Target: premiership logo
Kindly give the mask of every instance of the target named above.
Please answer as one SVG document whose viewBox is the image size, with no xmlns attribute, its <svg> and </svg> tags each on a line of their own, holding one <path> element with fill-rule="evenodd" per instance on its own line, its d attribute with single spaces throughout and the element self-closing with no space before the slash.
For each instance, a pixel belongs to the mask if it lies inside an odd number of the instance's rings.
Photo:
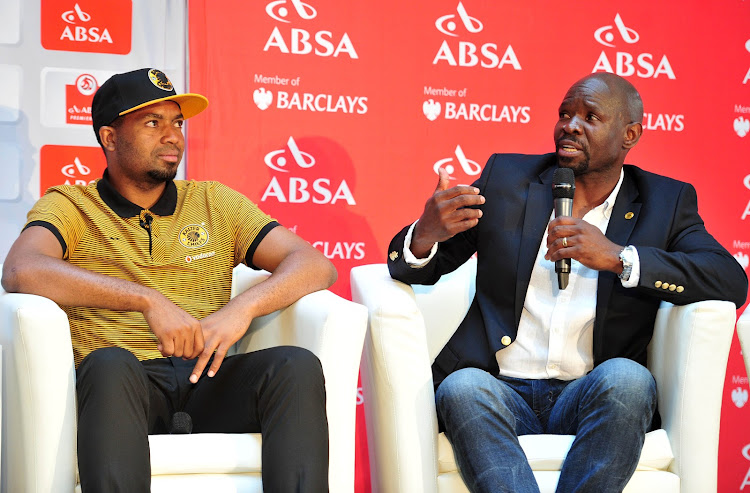
<svg viewBox="0 0 750 493">
<path fill-rule="evenodd" d="M 92 120 L 91 115 L 91 106 L 94 94 L 98 88 L 98 84 L 96 78 L 90 74 L 80 74 L 73 85 L 66 85 L 65 89 L 66 97 L 66 123 L 71 124 L 81 124 L 90 125 Z"/>
<path fill-rule="evenodd" d="M 200 225 L 196 224 L 191 224 L 182 229 L 179 234 L 179 242 L 184 246 L 188 248 L 198 248 L 207 244 L 209 239 L 209 235 L 203 224 Z"/>
</svg>

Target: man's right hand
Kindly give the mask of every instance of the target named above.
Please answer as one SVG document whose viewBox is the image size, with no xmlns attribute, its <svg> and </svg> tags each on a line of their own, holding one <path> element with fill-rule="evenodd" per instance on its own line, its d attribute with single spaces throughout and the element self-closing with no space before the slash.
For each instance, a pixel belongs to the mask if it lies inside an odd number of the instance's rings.
<svg viewBox="0 0 750 493">
<path fill-rule="evenodd" d="M 438 184 L 434 193 L 427 201 L 423 212 L 414 230 L 410 248 L 411 252 L 418 258 L 426 258 L 434 244 L 448 239 L 477 225 L 479 220 L 482 216 L 482 210 L 469 207 L 483 204 L 485 199 L 476 187 L 463 185 L 448 188 L 450 179 L 448 173 L 444 169 L 438 168 L 439 177 Z"/>
<path fill-rule="evenodd" d="M 162 295 L 158 294 L 148 308 L 142 312 L 147 322 L 159 341 L 157 348 L 164 357 L 174 356 L 189 359 L 193 359 L 199 356 L 203 350 L 204 346 L 203 332 L 200 322 Z"/>
</svg>

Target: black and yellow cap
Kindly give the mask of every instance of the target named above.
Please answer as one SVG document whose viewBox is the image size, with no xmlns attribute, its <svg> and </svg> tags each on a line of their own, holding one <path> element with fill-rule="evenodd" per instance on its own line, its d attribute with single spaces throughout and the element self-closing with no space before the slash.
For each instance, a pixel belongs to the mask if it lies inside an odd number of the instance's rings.
<svg viewBox="0 0 750 493">
<path fill-rule="evenodd" d="M 138 70 L 114 75 L 102 84 L 94 95 L 92 106 L 92 113 L 93 127 L 97 140 L 99 140 L 99 129 L 103 126 L 109 125 L 120 116 L 130 113 L 146 106 L 165 101 L 174 101 L 180 106 L 184 119 L 190 118 L 202 112 L 208 105 L 208 100 L 203 95 L 191 93 L 177 94 L 169 78 L 161 70 L 150 68 L 144 68 Z"/>
</svg>

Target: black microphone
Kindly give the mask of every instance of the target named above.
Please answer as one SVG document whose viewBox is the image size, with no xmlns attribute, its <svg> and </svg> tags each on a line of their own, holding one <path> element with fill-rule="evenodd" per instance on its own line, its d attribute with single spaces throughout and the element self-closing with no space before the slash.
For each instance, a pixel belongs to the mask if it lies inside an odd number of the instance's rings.
<svg viewBox="0 0 750 493">
<path fill-rule="evenodd" d="M 555 217 L 572 215 L 573 200 L 575 188 L 575 180 L 573 170 L 568 168 L 559 168 L 555 170 L 553 177 L 552 192 L 554 200 L 554 205 Z M 555 261 L 555 269 L 558 279 L 558 286 L 561 290 L 566 288 L 568 284 L 571 267 L 571 258 L 566 258 Z"/>
<path fill-rule="evenodd" d="M 185 412 L 180 411 L 174 413 L 170 427 L 169 434 L 191 434 L 192 432 L 193 425 L 191 416 Z"/>
</svg>

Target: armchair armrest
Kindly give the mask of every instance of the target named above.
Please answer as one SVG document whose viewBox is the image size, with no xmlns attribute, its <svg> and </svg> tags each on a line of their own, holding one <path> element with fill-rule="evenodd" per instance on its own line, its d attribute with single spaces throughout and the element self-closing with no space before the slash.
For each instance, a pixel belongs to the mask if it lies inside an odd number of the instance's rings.
<svg viewBox="0 0 750 493">
<path fill-rule="evenodd" d="M 648 366 L 656 380 L 658 392 L 658 404 L 662 420 L 662 426 L 668 434 L 675 458 L 670 469 L 680 477 L 684 492 L 698 492 L 715 491 L 717 482 L 718 448 L 720 417 L 723 387 L 736 316 L 735 304 L 725 301 L 709 300 L 681 306 L 663 302 L 658 311 L 653 337 L 649 347 Z"/>
<path fill-rule="evenodd" d="M 437 491 L 437 418 L 435 408 L 431 363 L 424 320 L 411 287 L 391 279 L 385 263 L 354 267 L 351 271 L 352 300 L 369 307 L 369 330 L 366 337 L 361 369 L 373 491 L 405 492 L 418 491 L 428 493 Z"/>
<path fill-rule="evenodd" d="M 321 361 L 325 379 L 329 428 L 330 464 L 329 484 L 331 492 L 352 491 L 354 483 L 354 473 L 357 379 L 367 323 L 367 311 L 365 307 L 342 298 L 329 291 L 325 290 L 306 295 L 288 307 L 268 315 L 253 320 L 247 333 L 235 346 L 236 352 L 248 352 L 281 345 L 289 345 L 303 347 L 314 353 Z M 233 296 L 266 279 L 270 273 L 255 271 L 240 264 L 234 271 Z"/>
<path fill-rule="evenodd" d="M 76 482 L 75 455 L 76 447 L 75 375 L 70 332 L 66 315 L 52 300 L 34 295 L 6 293 L 0 289 L 0 343 L 3 347 L 2 444 L 2 491 L 67 491 L 73 492 Z"/>
<path fill-rule="evenodd" d="M 743 357 L 747 374 L 750 375 L 750 308 L 746 308 L 737 321 L 737 331 Z"/>
</svg>

